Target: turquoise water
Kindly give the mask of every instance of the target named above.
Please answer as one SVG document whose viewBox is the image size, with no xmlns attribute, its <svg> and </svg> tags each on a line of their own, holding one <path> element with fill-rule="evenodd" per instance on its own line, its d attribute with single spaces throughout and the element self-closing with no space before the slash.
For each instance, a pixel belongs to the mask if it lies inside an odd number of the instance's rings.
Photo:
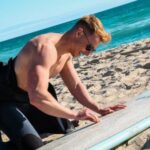
<svg viewBox="0 0 150 150">
<path fill-rule="evenodd" d="M 121 6 L 108 10 L 94 14 L 99 18 L 100 18 L 104 25 L 106 30 L 111 33 L 112 37 L 112 41 L 109 44 L 105 45 L 101 45 L 97 48 L 97 52 L 116 47 L 120 45 L 120 44 L 124 44 L 138 40 L 145 38 L 150 37 L 150 0 L 140 0 Z M 74 20 L 69 22 L 58 25 L 54 27 L 52 27 L 32 33 L 9 40 L 2 42 L 0 42 L 0 61 L 2 61 L 6 62 L 10 57 L 14 57 L 20 50 L 28 40 L 29 40 L 33 37 L 40 34 L 50 32 L 57 32 L 62 33 L 66 31 L 72 27 L 75 23 L 78 20 Z"/>
</svg>

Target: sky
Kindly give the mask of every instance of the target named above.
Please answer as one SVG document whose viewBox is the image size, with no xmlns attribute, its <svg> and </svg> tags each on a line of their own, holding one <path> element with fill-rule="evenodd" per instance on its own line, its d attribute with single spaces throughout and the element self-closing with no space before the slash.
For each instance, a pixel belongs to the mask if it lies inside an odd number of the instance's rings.
<svg viewBox="0 0 150 150">
<path fill-rule="evenodd" d="M 121 5 L 131 2 L 136 0 L 107 0 L 103 1 L 99 0 L 90 0 L 92 1 L 84 0 L 73 0 L 75 1 L 69 0 L 13 0 L 10 4 L 10 0 L 0 0 L 0 41 L 2 41 L 16 37 L 22 35 L 36 31 L 52 26 L 69 21 L 75 19 L 82 17 L 82 16 L 92 14 Z"/>
</svg>

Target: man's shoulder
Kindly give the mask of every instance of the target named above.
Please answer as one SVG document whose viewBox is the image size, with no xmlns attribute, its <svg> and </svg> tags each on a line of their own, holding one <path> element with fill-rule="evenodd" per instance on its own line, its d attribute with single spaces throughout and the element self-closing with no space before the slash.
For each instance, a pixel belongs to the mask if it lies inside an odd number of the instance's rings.
<svg viewBox="0 0 150 150">
<path fill-rule="evenodd" d="M 32 39 L 28 42 L 29 44 L 33 45 L 36 50 L 36 51 L 42 53 L 40 52 L 45 53 L 51 53 L 51 50 L 53 54 L 54 53 L 56 52 L 56 48 L 55 45 L 51 39 L 47 38 L 43 35 L 39 36 L 38 36 Z"/>
<path fill-rule="evenodd" d="M 38 45 L 36 42 L 36 46 L 35 44 L 33 51 L 35 52 L 33 52 L 31 58 L 33 63 L 34 62 L 39 62 L 37 63 L 41 62 L 48 64 L 55 63 L 55 62 L 57 59 L 57 52 L 55 47 L 53 43 L 50 42 L 48 43 L 41 41 L 39 43 L 38 41 Z"/>
<path fill-rule="evenodd" d="M 39 38 L 41 37 L 34 39 L 33 39 L 30 41 L 28 42 L 36 47 L 35 48 L 39 49 L 39 50 L 43 48 L 48 48 L 46 49 L 50 48 L 54 48 L 55 47 L 52 41 L 48 39 L 44 38 Z"/>
</svg>

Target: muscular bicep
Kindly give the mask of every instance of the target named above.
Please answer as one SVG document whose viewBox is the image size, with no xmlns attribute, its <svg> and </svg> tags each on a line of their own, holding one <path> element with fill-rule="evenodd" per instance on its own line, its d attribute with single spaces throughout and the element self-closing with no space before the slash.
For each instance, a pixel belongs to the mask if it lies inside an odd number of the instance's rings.
<svg viewBox="0 0 150 150">
<path fill-rule="evenodd" d="M 42 48 L 38 51 L 40 51 L 39 53 L 35 55 L 29 67 L 27 75 L 27 88 L 30 99 L 32 98 L 36 99 L 37 97 L 37 95 L 44 95 L 44 93 L 46 93 L 48 88 L 49 72 L 50 68 L 53 64 L 54 63 L 54 59 L 51 59 L 52 55 L 51 53 L 52 49 L 51 48 L 51 52 L 47 46 L 42 46 Z"/>
<path fill-rule="evenodd" d="M 44 67 L 41 65 L 35 65 L 31 67 L 28 73 L 28 80 L 27 82 L 28 86 L 27 86 L 28 88 L 28 92 L 31 94 L 37 92 L 41 92 L 47 90 L 48 87 L 49 73 L 48 69 Z"/>
</svg>

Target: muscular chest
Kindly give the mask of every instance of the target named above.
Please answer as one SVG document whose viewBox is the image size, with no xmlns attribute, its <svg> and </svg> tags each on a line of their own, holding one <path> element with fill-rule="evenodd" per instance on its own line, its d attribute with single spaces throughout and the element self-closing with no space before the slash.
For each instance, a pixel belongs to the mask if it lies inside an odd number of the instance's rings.
<svg viewBox="0 0 150 150">
<path fill-rule="evenodd" d="M 59 60 L 59 61 L 50 68 L 50 72 L 49 75 L 50 73 L 50 78 L 55 76 L 61 72 L 65 64 L 68 59 L 68 57 L 66 57 Z"/>
</svg>

